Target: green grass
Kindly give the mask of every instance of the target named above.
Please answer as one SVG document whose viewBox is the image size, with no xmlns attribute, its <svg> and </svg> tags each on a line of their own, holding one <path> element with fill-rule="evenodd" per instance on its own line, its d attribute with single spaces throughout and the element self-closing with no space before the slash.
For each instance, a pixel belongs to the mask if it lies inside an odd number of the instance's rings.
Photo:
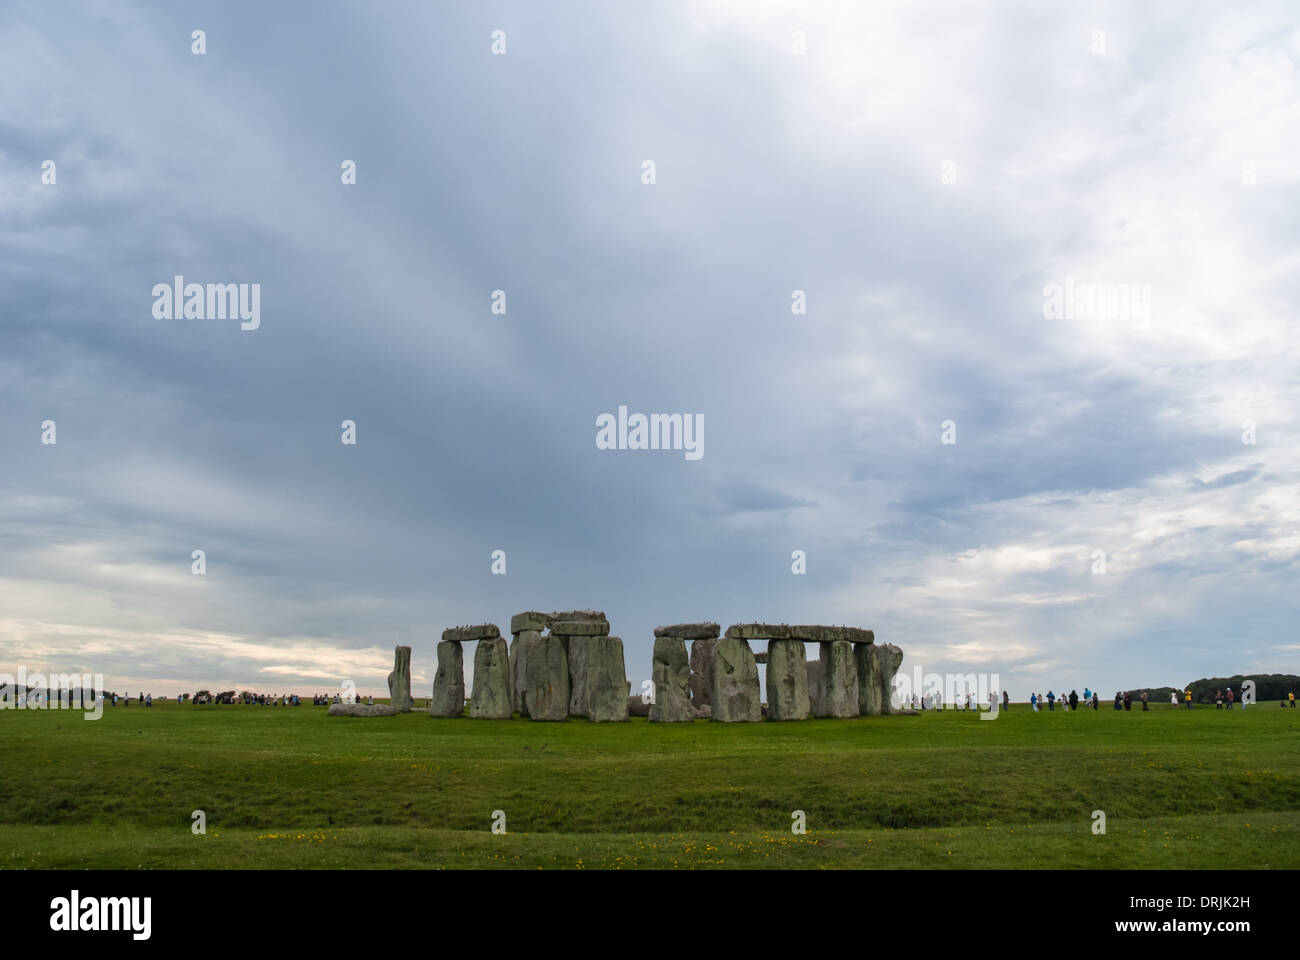
<svg viewBox="0 0 1300 960">
<path fill-rule="evenodd" d="M 661 725 L 435 720 L 422 713 L 371 719 L 326 717 L 324 708 L 165 705 L 109 708 L 93 723 L 72 712 L 0 711 L 0 864 L 11 867 L 791 867 L 1300 867 L 1300 712 L 1261 703 L 1244 712 L 1210 709 L 1033 713 L 1020 704 L 991 722 L 963 712 L 791 723 Z M 191 833 L 191 812 L 206 811 L 207 835 Z M 793 810 L 806 812 L 807 834 L 791 834 Z M 1092 834 L 1093 810 L 1105 811 L 1107 834 Z M 494 810 L 505 811 L 506 834 L 490 832 Z"/>
</svg>

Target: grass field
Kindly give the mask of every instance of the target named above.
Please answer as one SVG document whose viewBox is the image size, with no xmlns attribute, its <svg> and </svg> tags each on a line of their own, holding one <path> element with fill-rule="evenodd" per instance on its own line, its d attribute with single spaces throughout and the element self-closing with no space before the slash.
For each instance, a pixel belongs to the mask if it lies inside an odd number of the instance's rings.
<svg viewBox="0 0 1300 960">
<path fill-rule="evenodd" d="M 74 711 L 0 711 L 0 864 L 10 868 L 414 867 L 643 868 L 866 867 L 1300 868 L 1300 712 L 1265 703 L 1233 712 L 1156 706 L 1149 712 L 1032 712 L 1020 704 L 991 722 L 963 712 L 789 723 L 649 725 L 644 719 L 612 725 L 432 719 L 423 713 L 372 719 L 326 717 L 324 708 L 166 705 L 105 708 L 103 719 L 89 723 Z M 190 830 L 195 809 L 206 812 L 206 835 Z M 792 811 L 806 814 L 807 833 L 792 834 Z M 506 834 L 492 834 L 493 812 L 504 811 Z M 1095 810 L 1106 813 L 1106 834 L 1093 834 Z"/>
</svg>

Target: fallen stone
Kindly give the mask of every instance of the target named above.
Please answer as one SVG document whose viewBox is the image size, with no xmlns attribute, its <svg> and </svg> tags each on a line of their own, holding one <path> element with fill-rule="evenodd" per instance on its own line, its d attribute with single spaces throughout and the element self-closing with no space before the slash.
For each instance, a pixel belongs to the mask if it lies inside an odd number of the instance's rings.
<svg viewBox="0 0 1300 960">
<path fill-rule="evenodd" d="M 655 638 L 668 637 L 676 637 L 689 640 L 704 639 L 713 639 L 719 636 L 719 627 L 718 623 L 701 622 L 703 623 L 688 623 L 657 627 L 654 631 Z"/>
<path fill-rule="evenodd" d="M 881 715 L 880 646 L 874 645 L 858 645 L 854 647 L 854 652 L 858 675 L 858 698 L 860 715 L 871 716 Z"/>
<path fill-rule="evenodd" d="M 881 704 L 881 710 L 883 714 L 898 714 L 902 712 L 902 707 L 895 697 L 894 682 L 896 673 L 903 660 L 903 651 L 898 646 L 890 644 L 879 645 Z"/>
<path fill-rule="evenodd" d="M 541 631 L 547 629 L 551 621 L 551 615 L 534 611 L 527 611 L 512 616 L 510 629 L 512 634 L 517 634 L 527 631 Z"/>
<path fill-rule="evenodd" d="M 588 717 L 587 665 L 588 644 L 592 637 L 587 636 L 557 637 L 566 647 L 569 678 L 569 693 L 568 716 Z"/>
<path fill-rule="evenodd" d="M 500 636 L 499 628 L 494 624 L 482 624 L 471 626 L 461 626 L 447 629 L 442 632 L 442 641 L 467 642 L 495 638 Z"/>
<path fill-rule="evenodd" d="M 640 695 L 630 696 L 628 698 L 628 712 L 630 717 L 649 717 L 650 705 Z"/>
<path fill-rule="evenodd" d="M 713 649 L 713 669 L 711 697 L 712 720 L 722 722 L 757 722 L 762 719 L 759 677 L 753 653 L 746 641 L 733 638 L 723 638 Z"/>
<path fill-rule="evenodd" d="M 529 638 L 521 656 L 525 663 L 524 708 L 530 719 L 537 721 L 562 721 L 567 719 L 569 703 L 569 671 L 566 647 L 561 638 L 539 634 Z"/>
<path fill-rule="evenodd" d="M 390 704 L 399 712 L 410 712 L 413 702 L 410 690 L 410 667 L 411 647 L 399 645 L 395 647 L 394 669 L 388 676 L 387 680 L 390 693 Z"/>
<path fill-rule="evenodd" d="M 385 717 L 398 715 L 401 711 L 391 705 L 377 704 L 347 704 L 342 702 L 330 704 L 326 715 L 333 716 Z"/>
<path fill-rule="evenodd" d="M 692 706 L 692 714 L 694 719 L 702 719 L 707 720 L 711 719 L 711 706 L 708 704 L 704 704 L 703 706 L 699 707 Z"/>
<path fill-rule="evenodd" d="M 465 687 L 462 647 L 458 641 L 444 640 L 437 644 L 437 666 L 430 705 L 430 715 L 437 717 L 459 717 L 464 713 Z"/>
<path fill-rule="evenodd" d="M 691 671 L 690 686 L 692 705 L 694 709 L 711 705 L 713 661 L 713 649 L 719 641 L 715 639 L 699 639 L 692 642 L 690 656 L 690 667 Z"/>
<path fill-rule="evenodd" d="M 651 722 L 688 722 L 692 720 L 690 682 L 690 668 L 685 640 L 677 635 L 655 638 L 652 663 L 652 674 L 654 702 L 649 708 L 648 715 Z"/>
<path fill-rule="evenodd" d="M 808 687 L 808 673 L 804 643 L 796 640 L 775 640 L 769 642 L 766 673 L 768 702 L 766 715 L 768 719 L 779 721 L 807 719 L 811 709 Z"/>
<path fill-rule="evenodd" d="M 470 718 L 491 719 L 510 719 L 513 714 L 513 701 L 507 641 L 501 637 L 479 640 L 475 653 L 474 666 L 474 683 L 470 706 Z"/>
<path fill-rule="evenodd" d="M 597 620 L 574 620 L 564 621 L 556 620 L 551 623 L 550 631 L 553 635 L 571 637 L 607 636 L 609 632 L 609 621 Z"/>
<path fill-rule="evenodd" d="M 754 655 L 756 663 L 761 665 L 769 662 L 768 651 L 755 651 Z M 786 642 L 784 641 L 771 641 L 774 642 Z"/>
<path fill-rule="evenodd" d="M 588 718 L 593 722 L 623 722 L 628 720 L 627 683 L 622 638 L 608 636 L 586 637 L 586 705 Z"/>
<path fill-rule="evenodd" d="M 859 716 L 857 668 L 852 643 L 844 639 L 820 643 L 820 660 L 823 664 L 821 715 L 838 718 Z"/>
</svg>

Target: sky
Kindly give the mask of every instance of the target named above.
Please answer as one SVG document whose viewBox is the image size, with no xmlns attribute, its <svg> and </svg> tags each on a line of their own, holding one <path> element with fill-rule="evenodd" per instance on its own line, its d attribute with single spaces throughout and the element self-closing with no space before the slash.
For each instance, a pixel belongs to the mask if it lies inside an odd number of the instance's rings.
<svg viewBox="0 0 1300 960">
<path fill-rule="evenodd" d="M 1300 23 L 1289 3 L 706 3 L 54 4 L 17 0 L 0 13 L 0 669 L 103 673 L 108 688 L 171 695 L 200 688 L 385 694 L 394 644 L 411 645 L 414 694 L 428 696 L 441 630 L 533 610 L 602 609 L 623 641 L 629 681 L 648 679 L 655 626 L 690 621 L 851 624 L 904 649 L 903 671 L 995 673 L 1016 700 L 1049 689 L 1161 686 L 1244 672 L 1300 672 L 1300 326 Z M 619 409 L 702 419 L 702 452 L 600 448 L 596 420 Z M 213 316 L 159 319 L 154 286 L 185 282 L 258 284 L 258 328 Z"/>
</svg>

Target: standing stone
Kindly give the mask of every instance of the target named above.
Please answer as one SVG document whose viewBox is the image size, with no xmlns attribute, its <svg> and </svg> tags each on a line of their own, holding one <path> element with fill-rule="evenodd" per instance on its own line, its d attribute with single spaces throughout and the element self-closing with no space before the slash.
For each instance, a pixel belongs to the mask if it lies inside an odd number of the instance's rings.
<svg viewBox="0 0 1300 960">
<path fill-rule="evenodd" d="M 677 637 L 657 637 L 654 644 L 652 670 L 654 700 L 649 709 L 650 722 L 688 722 L 692 721 L 690 682 L 691 678 L 685 638 Z"/>
<path fill-rule="evenodd" d="M 903 659 L 903 651 L 898 646 L 890 644 L 878 645 L 880 668 L 881 711 L 885 714 L 898 714 L 904 711 L 902 706 L 894 702 L 894 682 L 896 673 Z"/>
<path fill-rule="evenodd" d="M 411 646 L 395 646 L 395 658 L 393 671 L 388 675 L 388 685 L 390 693 L 390 705 L 400 712 L 407 712 L 411 710 L 413 702 L 410 690 L 410 668 Z"/>
<path fill-rule="evenodd" d="M 513 708 L 523 716 L 527 716 L 524 700 L 525 679 L 528 645 L 530 640 L 534 641 L 540 637 L 540 632 L 536 630 L 523 630 L 514 635 L 509 654 L 511 674 Z"/>
<path fill-rule="evenodd" d="M 857 667 L 851 642 L 844 640 L 833 640 L 820 642 L 820 660 L 823 664 L 821 705 L 824 716 L 840 718 L 859 716 Z"/>
<path fill-rule="evenodd" d="M 438 662 L 430 705 L 430 715 L 438 717 L 459 717 L 464 713 L 465 687 L 461 642 L 447 640 L 437 643 L 437 658 Z"/>
<path fill-rule="evenodd" d="M 474 683 L 470 706 L 470 718 L 499 719 L 511 719 L 513 711 L 513 699 L 507 643 L 503 637 L 478 640 L 474 663 Z"/>
<path fill-rule="evenodd" d="M 568 656 L 569 690 L 568 715 L 584 717 L 588 716 L 587 657 L 589 643 L 593 638 L 586 636 L 566 636 L 561 638 L 565 644 Z"/>
<path fill-rule="evenodd" d="M 569 703 L 569 674 L 567 653 L 563 639 L 549 634 L 542 635 L 530 630 L 534 635 L 527 640 L 520 656 L 525 663 L 524 710 L 531 719 L 538 721 L 561 721 L 567 719 Z"/>
<path fill-rule="evenodd" d="M 712 720 L 724 722 L 757 722 L 762 719 L 759 677 L 753 653 L 747 641 L 733 638 L 725 638 L 718 641 L 713 651 L 713 667 L 711 696 Z"/>
<path fill-rule="evenodd" d="M 719 642 L 717 638 L 694 640 L 691 646 L 690 663 L 691 676 L 690 685 L 692 707 L 697 710 L 711 705 L 714 648 Z"/>
<path fill-rule="evenodd" d="M 820 660 L 807 661 L 807 681 L 810 703 L 810 711 L 813 716 L 818 717 L 825 716 L 824 663 Z"/>
<path fill-rule="evenodd" d="M 622 638 L 607 636 L 585 637 L 585 668 L 586 688 L 585 705 L 589 719 L 594 722 L 623 722 L 628 720 L 628 683 L 626 675 Z"/>
<path fill-rule="evenodd" d="M 881 679 L 880 654 L 876 644 L 861 644 L 855 646 L 854 651 L 858 674 L 858 704 L 860 715 L 881 715 Z"/>
<path fill-rule="evenodd" d="M 766 674 L 767 684 L 767 718 L 773 720 L 802 720 L 808 717 L 811 707 L 808 689 L 808 673 L 804 642 L 796 640 L 773 640 L 768 643 Z"/>
</svg>

